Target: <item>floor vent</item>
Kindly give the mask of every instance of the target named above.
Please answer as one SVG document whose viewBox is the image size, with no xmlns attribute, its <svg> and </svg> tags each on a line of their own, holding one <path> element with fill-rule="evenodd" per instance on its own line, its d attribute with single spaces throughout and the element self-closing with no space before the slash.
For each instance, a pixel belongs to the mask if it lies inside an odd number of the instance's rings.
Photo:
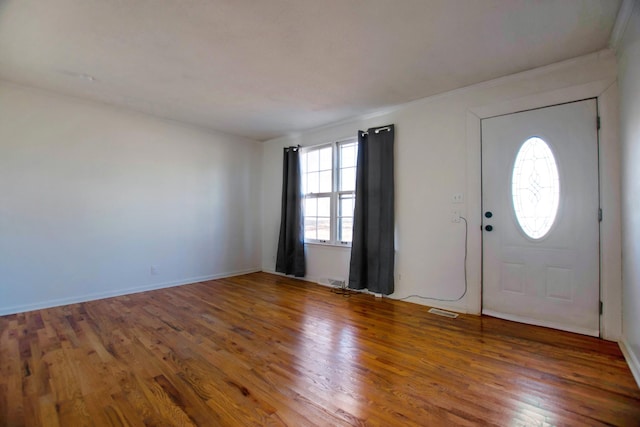
<svg viewBox="0 0 640 427">
<path fill-rule="evenodd" d="M 346 288 L 345 280 L 340 280 L 334 279 L 328 278 L 330 279 L 327 279 L 330 285 L 337 288 Z"/>
<path fill-rule="evenodd" d="M 430 313 L 445 317 L 452 318 L 457 318 L 458 314 L 451 312 L 435 308 L 432 308 L 427 311 Z"/>
</svg>

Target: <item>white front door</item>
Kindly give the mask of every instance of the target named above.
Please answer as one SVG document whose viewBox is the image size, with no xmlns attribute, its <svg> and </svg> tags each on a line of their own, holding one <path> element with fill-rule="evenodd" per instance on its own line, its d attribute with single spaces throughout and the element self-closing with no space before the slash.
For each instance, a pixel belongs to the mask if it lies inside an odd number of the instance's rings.
<svg viewBox="0 0 640 427">
<path fill-rule="evenodd" d="M 491 118 L 482 120 L 483 286 L 482 314 L 595 336 L 599 336 L 599 218 L 597 116 L 596 100 L 592 99 Z"/>
</svg>

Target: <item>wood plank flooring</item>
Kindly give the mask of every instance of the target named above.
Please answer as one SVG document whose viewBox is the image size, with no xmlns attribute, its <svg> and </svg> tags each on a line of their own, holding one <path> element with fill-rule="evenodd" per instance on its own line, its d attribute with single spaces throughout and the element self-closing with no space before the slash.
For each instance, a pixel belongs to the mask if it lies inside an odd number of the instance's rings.
<svg viewBox="0 0 640 427">
<path fill-rule="evenodd" d="M 321 286 L 262 272 L 243 276 L 0 317 L 0 424 L 4 426 L 193 426 L 294 426 L 531 425 L 640 425 L 640 393 L 616 343 L 487 317 L 467 316 L 449 319 L 429 314 L 425 306 L 364 295 L 340 296 Z"/>
</svg>

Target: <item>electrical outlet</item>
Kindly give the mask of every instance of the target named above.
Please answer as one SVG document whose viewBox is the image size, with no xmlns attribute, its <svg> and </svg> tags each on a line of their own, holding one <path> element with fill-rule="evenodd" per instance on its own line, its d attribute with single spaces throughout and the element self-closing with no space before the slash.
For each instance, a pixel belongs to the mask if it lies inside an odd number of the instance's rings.
<svg viewBox="0 0 640 427">
<path fill-rule="evenodd" d="M 451 211 L 451 222 L 454 223 L 458 223 L 461 221 L 460 218 L 461 215 L 459 210 L 454 209 L 454 210 Z"/>
<path fill-rule="evenodd" d="M 158 267 L 155 265 L 151 265 L 150 268 L 150 275 L 158 275 L 159 273 Z"/>
<path fill-rule="evenodd" d="M 452 197 L 452 203 L 459 204 L 460 204 L 464 202 L 463 193 L 454 193 Z"/>
</svg>

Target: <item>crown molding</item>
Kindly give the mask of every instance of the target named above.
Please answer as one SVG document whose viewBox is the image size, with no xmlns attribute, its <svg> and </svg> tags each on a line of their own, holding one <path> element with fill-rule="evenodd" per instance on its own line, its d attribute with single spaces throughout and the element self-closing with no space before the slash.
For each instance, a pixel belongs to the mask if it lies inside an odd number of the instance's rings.
<svg viewBox="0 0 640 427">
<path fill-rule="evenodd" d="M 265 143 L 290 143 L 294 140 L 298 142 L 306 136 L 348 125 L 360 126 L 364 124 L 368 127 L 369 121 L 381 117 L 385 117 L 399 111 L 406 110 L 415 106 L 427 104 L 445 98 L 455 96 L 479 89 L 484 89 L 519 81 L 523 81 L 541 75 L 577 66 L 581 64 L 589 64 L 595 61 L 605 60 L 615 56 L 614 52 L 608 48 L 593 53 L 565 60 L 551 64 L 484 81 L 465 86 L 404 103 L 394 105 L 379 109 L 367 114 L 363 114 L 346 118 L 338 121 L 299 131 L 291 132 L 279 137 L 263 141 Z"/>
<path fill-rule="evenodd" d="M 612 50 L 617 51 L 621 43 L 629 21 L 637 1 L 638 0 L 623 0 L 617 15 L 616 19 L 609 42 L 609 46 Z"/>
</svg>

